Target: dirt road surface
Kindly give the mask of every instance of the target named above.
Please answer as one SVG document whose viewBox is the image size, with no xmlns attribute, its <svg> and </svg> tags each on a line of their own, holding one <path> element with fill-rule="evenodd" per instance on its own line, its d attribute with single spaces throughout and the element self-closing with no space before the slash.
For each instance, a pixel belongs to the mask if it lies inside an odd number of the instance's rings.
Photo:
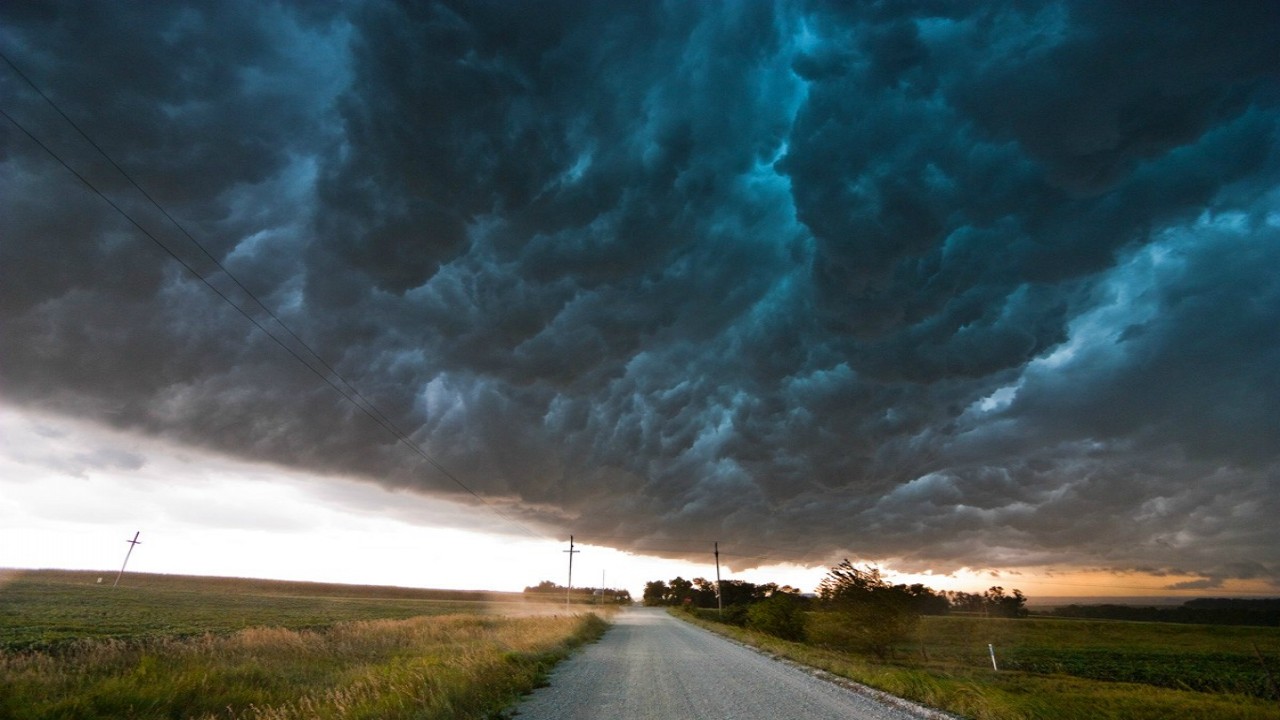
<svg viewBox="0 0 1280 720">
<path fill-rule="evenodd" d="M 789 718 L 857 720 L 917 720 L 922 716 L 881 702 L 811 675 L 791 665 L 779 662 L 670 616 L 662 609 L 634 609 L 619 613 L 604 638 L 558 666 L 549 679 L 549 685 L 534 692 L 516 707 L 516 720 L 670 720 L 674 718 L 732 720 L 779 720 Z"/>
</svg>

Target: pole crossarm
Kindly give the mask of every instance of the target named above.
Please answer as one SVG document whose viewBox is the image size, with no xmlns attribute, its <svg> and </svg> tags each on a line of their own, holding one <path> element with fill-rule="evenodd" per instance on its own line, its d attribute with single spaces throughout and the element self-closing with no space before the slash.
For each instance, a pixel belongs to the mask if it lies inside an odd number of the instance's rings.
<svg viewBox="0 0 1280 720">
<path fill-rule="evenodd" d="M 569 558 L 568 579 L 568 584 L 566 590 L 566 609 L 570 603 L 572 585 L 572 578 L 573 558 L 574 554 L 582 552 L 574 549 L 574 536 L 570 534 L 570 546 L 568 550 L 562 551 L 568 553 Z"/>
<path fill-rule="evenodd" d="M 136 545 L 141 544 L 138 538 L 140 535 L 140 531 L 136 531 L 135 535 L 132 539 L 127 541 L 130 545 L 123 563 L 122 566 L 112 587 L 115 588 L 118 584 L 133 550 Z"/>
</svg>

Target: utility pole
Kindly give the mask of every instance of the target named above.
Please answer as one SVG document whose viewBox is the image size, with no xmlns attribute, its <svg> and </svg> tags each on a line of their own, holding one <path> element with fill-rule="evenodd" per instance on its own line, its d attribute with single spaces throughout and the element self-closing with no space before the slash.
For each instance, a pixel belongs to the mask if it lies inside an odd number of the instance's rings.
<svg viewBox="0 0 1280 720">
<path fill-rule="evenodd" d="M 602 580 L 600 590 L 600 604 L 603 605 L 605 596 L 605 583 L 606 571 L 602 569 Z"/>
<path fill-rule="evenodd" d="M 127 541 L 130 545 L 123 564 L 113 584 L 113 589 L 117 586 L 127 564 L 129 558 L 135 546 L 141 542 L 138 539 L 141 531 L 136 531 L 133 539 Z"/>
<path fill-rule="evenodd" d="M 718 607 L 718 614 L 722 616 L 723 612 L 723 607 L 721 587 L 720 569 L 718 545 L 718 541 L 714 543 L 714 552 L 716 564 L 716 574 L 717 580 L 716 587 Z"/>
<path fill-rule="evenodd" d="M 566 591 L 566 608 L 568 608 L 570 604 L 570 600 L 572 585 L 572 575 L 573 555 L 576 553 L 581 552 L 574 549 L 574 539 L 572 534 L 570 537 L 570 546 L 569 550 L 563 551 L 569 553 L 568 584 Z"/>
</svg>

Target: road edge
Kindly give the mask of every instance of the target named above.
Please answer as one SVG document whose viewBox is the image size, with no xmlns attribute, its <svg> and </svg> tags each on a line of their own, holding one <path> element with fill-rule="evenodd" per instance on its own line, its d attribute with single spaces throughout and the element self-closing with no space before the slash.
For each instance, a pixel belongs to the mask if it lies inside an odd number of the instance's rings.
<svg viewBox="0 0 1280 720">
<path fill-rule="evenodd" d="M 668 611 L 669 615 L 681 621 L 782 664 L 787 665 L 813 677 L 846 689 L 873 700 L 911 714 L 922 720 L 966 720 L 963 716 L 958 715 L 912 701 L 866 685 L 822 669 L 805 664 L 743 641 L 718 631 L 713 625 L 676 611 Z"/>
</svg>

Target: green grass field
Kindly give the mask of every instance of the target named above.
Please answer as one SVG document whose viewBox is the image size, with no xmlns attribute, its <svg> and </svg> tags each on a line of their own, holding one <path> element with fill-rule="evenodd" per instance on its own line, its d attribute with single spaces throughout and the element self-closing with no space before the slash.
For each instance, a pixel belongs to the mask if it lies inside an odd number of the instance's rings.
<svg viewBox="0 0 1280 720">
<path fill-rule="evenodd" d="M 1280 628 L 1057 619 L 1001 619 L 925 617 L 920 630 L 925 653 L 940 661 L 968 666 L 990 666 L 987 643 L 995 645 L 998 662 L 1003 670 L 1064 675 L 1096 680 L 1133 682 L 1161 687 L 1280 700 L 1269 681 L 1267 669 L 1280 674 Z M 911 646 L 900 646 L 899 653 L 908 654 Z M 1262 664 L 1269 657 L 1270 665 Z"/>
<path fill-rule="evenodd" d="M 112 575 L 97 583 L 100 573 L 67 571 L 0 571 L 0 621 L 0 649 L 50 648 L 72 640 L 88 638 L 124 638 L 219 633 L 260 626 L 276 626 L 294 629 L 317 629 L 342 621 L 377 619 L 403 619 L 420 615 L 477 612 L 506 605 L 523 606 L 520 594 L 425 590 L 403 588 L 139 574 L 126 574 L 118 587 L 111 588 Z"/>
<path fill-rule="evenodd" d="M 1164 720 L 1171 718 L 1203 718 L 1207 720 L 1255 720 L 1280 718 L 1280 699 L 1267 672 L 1280 679 L 1280 629 L 1054 619 L 1005 619 L 965 617 L 924 617 L 916 636 L 894 648 L 894 659 L 883 664 L 861 655 L 786 641 L 730 626 L 699 621 L 702 625 L 796 661 L 966 717 L 993 720 L 1041 719 Z M 993 671 L 987 643 L 994 645 L 1001 671 Z"/>
<path fill-rule="evenodd" d="M 5 571 L 0 577 L 0 717 L 24 720 L 42 718 L 213 718 L 271 720 L 290 718 L 411 718 L 498 717 L 504 707 L 538 684 L 547 671 L 574 646 L 600 636 L 606 624 L 596 615 L 566 613 L 563 606 L 527 603 L 518 595 L 128 574 L 117 589 L 97 582 L 98 573 Z"/>
</svg>

